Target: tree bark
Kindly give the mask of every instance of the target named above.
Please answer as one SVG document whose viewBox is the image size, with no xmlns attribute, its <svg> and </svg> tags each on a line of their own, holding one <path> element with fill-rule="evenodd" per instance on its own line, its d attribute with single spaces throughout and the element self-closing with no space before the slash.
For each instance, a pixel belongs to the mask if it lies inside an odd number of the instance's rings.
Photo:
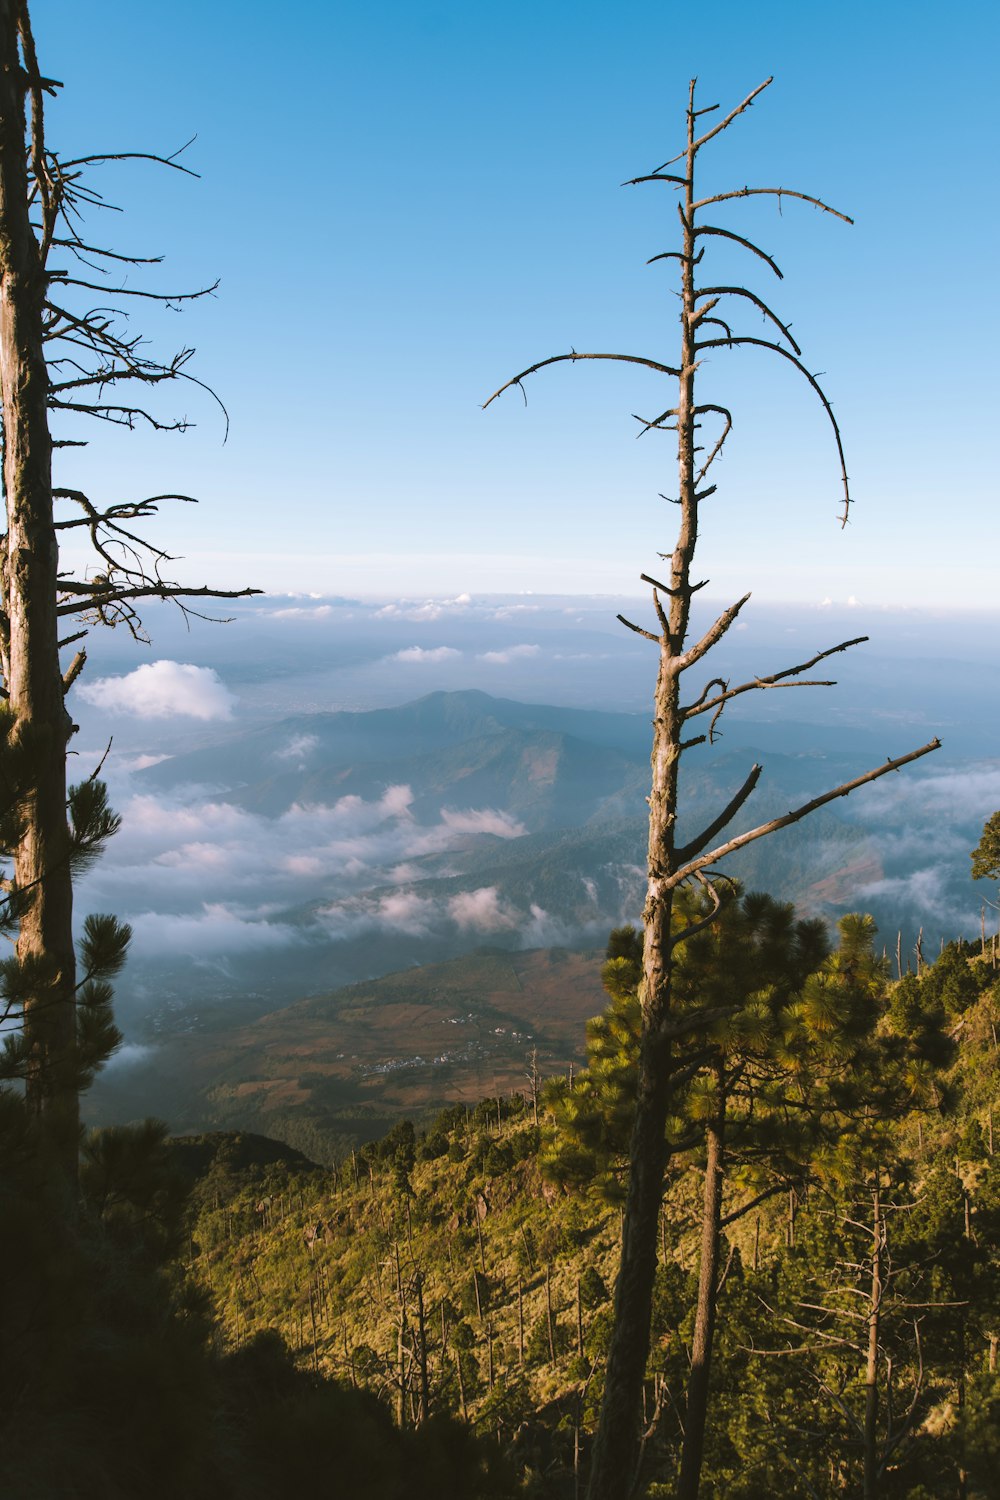
<svg viewBox="0 0 1000 1500">
<path fill-rule="evenodd" d="M 665 1131 L 670 1093 L 670 1039 L 663 1034 L 670 1014 L 673 887 L 667 877 L 673 873 L 683 721 L 680 705 L 680 658 L 690 621 L 690 570 L 697 538 L 695 399 L 694 266 L 694 118 L 689 104 L 687 166 L 682 264 L 681 362 L 677 410 L 680 517 L 676 546 L 671 558 L 669 621 L 662 633 L 655 695 L 647 860 L 648 882 L 644 912 L 643 978 L 640 991 L 643 1014 L 635 1117 L 631 1145 L 620 1267 L 615 1293 L 614 1324 L 587 1496 L 589 1500 L 619 1500 L 624 1476 L 631 1478 L 638 1448 L 642 1386 L 648 1354 L 658 1226 L 666 1161 Z"/>
<path fill-rule="evenodd" d="M 678 1495 L 678 1500 L 697 1500 L 704 1449 L 712 1352 L 716 1315 L 723 1172 L 723 1128 L 721 1119 L 715 1119 L 708 1126 L 698 1293 L 692 1348 Z"/>
<path fill-rule="evenodd" d="M 882 1228 L 879 1175 L 877 1167 L 873 1192 L 872 1247 L 872 1276 L 868 1328 L 868 1342 L 865 1395 L 863 1474 L 863 1500 L 876 1500 L 879 1487 L 878 1447 L 877 1434 L 879 1411 L 878 1368 L 878 1353 L 882 1291 Z"/>
<path fill-rule="evenodd" d="M 30 1052 L 26 1084 L 28 1108 L 40 1123 L 55 1160 L 72 1189 L 77 1177 L 79 1114 L 76 1081 L 75 961 L 72 937 L 72 896 L 66 804 L 65 750 L 72 727 L 64 703 L 58 651 L 58 551 L 53 519 L 51 451 L 47 406 L 48 380 L 43 343 L 43 306 L 47 279 L 29 217 L 25 140 L 24 76 L 19 57 L 17 7 L 9 0 L 0 0 L 0 396 L 2 400 L 7 534 L 3 566 L 3 674 L 15 720 L 14 739 L 30 747 L 32 771 L 20 805 L 25 828 L 14 858 L 14 878 L 26 901 L 17 947 L 18 960 L 36 967 L 38 979 L 24 1009 L 25 1036 Z"/>
</svg>

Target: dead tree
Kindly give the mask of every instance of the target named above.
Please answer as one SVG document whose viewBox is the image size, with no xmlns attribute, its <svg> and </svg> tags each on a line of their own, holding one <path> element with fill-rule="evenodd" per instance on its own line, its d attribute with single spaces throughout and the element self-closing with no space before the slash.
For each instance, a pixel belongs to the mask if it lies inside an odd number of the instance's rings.
<svg viewBox="0 0 1000 1500">
<path fill-rule="evenodd" d="M 691 638 L 692 599 L 706 585 L 693 572 L 701 506 L 717 489 L 708 479 L 731 431 L 734 419 L 726 407 L 697 398 L 697 374 L 702 357 L 711 350 L 754 349 L 778 356 L 800 374 L 819 401 L 829 421 L 838 459 L 842 492 L 841 524 L 846 524 L 851 498 L 841 437 L 829 399 L 788 328 L 762 297 L 744 285 L 715 284 L 699 269 L 710 246 L 719 238 L 750 253 L 779 279 L 782 274 L 773 258 L 749 239 L 703 218 L 705 209 L 756 195 L 801 201 L 850 224 L 849 219 L 814 196 L 782 188 L 744 186 L 699 197 L 696 173 L 700 152 L 750 108 L 770 78 L 714 125 L 703 130 L 700 121 L 719 107 L 695 108 L 695 80 L 688 91 L 686 146 L 676 157 L 631 183 L 649 183 L 679 195 L 680 247 L 652 257 L 653 262 L 677 262 L 680 282 L 680 342 L 676 363 L 643 355 L 570 351 L 538 361 L 508 381 L 485 404 L 497 397 L 547 366 L 582 360 L 609 360 L 641 367 L 671 382 L 676 392 L 658 415 L 639 419 L 641 434 L 676 432 L 678 528 L 665 580 L 640 575 L 652 591 L 653 629 L 620 617 L 624 625 L 657 648 L 659 663 L 655 687 L 642 985 L 642 1034 L 620 1267 L 601 1415 L 592 1457 L 588 1500 L 615 1500 L 629 1489 L 623 1477 L 635 1473 L 643 1381 L 647 1359 L 658 1218 L 669 1146 L 664 1133 L 671 1099 L 671 1061 L 674 1041 L 697 1025 L 697 1017 L 678 1022 L 671 1004 L 672 954 L 712 914 L 685 928 L 674 921 L 674 893 L 683 882 L 700 881 L 718 911 L 710 871 L 723 857 L 937 748 L 937 740 L 823 793 L 783 815 L 734 836 L 725 833 L 755 790 L 763 769 L 756 764 L 719 814 L 694 836 L 680 843 L 677 828 L 682 757 L 692 746 L 714 742 L 723 710 L 742 694 L 790 687 L 834 685 L 808 675 L 820 662 L 867 639 L 863 636 L 817 652 L 806 661 L 736 684 L 715 676 L 688 694 L 687 679 L 734 623 L 750 594 L 725 609 L 702 635 Z M 736 318 L 749 304 L 769 325 L 764 333 L 745 333 Z M 706 436 L 708 424 L 718 424 L 716 435 Z"/>
<path fill-rule="evenodd" d="M 137 528 L 165 500 L 188 501 L 187 496 L 159 495 L 106 505 L 75 488 L 53 486 L 52 449 L 82 446 L 80 436 L 64 436 L 63 421 L 85 416 L 123 427 L 182 428 L 187 424 L 158 414 L 151 403 L 153 387 L 191 379 L 188 348 L 161 363 L 123 321 L 126 299 L 150 297 L 170 305 L 213 289 L 173 296 L 124 286 L 124 273 L 154 261 L 94 246 L 84 232 L 87 212 L 106 205 L 87 180 L 88 172 L 122 155 L 63 159 L 50 150 L 44 132 L 44 97 L 60 86 L 39 72 L 25 0 L 0 0 L 0 376 L 6 533 L 0 541 L 0 662 L 4 747 L 8 752 L 0 847 L 14 867 L 3 885 L 3 924 L 17 942 L 15 961 L 5 963 L 0 1009 L 23 1023 L 19 1041 L 8 1043 L 2 1076 L 24 1080 L 27 1102 L 68 1182 L 76 1180 L 79 1090 L 115 1043 L 107 978 L 123 962 L 128 930 L 102 918 L 103 945 L 92 942 L 78 970 L 72 935 L 72 872 L 118 825 L 95 778 L 67 790 L 66 753 L 74 727 L 64 699 L 86 663 L 82 648 L 63 667 L 59 651 L 84 639 L 86 627 L 59 637 L 66 618 L 124 626 L 141 637 L 138 600 L 238 596 L 247 593 L 184 586 L 165 577 L 170 554 L 145 540 Z M 85 532 L 94 553 L 94 571 L 79 575 L 63 572 L 58 554 L 61 535 Z M 187 171 L 173 158 L 147 157 L 169 169 Z"/>
</svg>

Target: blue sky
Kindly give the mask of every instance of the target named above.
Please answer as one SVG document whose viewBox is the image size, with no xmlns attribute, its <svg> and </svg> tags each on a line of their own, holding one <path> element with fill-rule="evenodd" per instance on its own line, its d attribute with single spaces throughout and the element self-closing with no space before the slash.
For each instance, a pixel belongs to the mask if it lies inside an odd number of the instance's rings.
<svg viewBox="0 0 1000 1500">
<path fill-rule="evenodd" d="M 717 3 L 710 6 L 513 0 L 501 7 L 418 0 L 369 5 L 172 0 L 36 0 L 33 11 L 42 69 L 66 84 L 49 117 L 49 138 L 65 155 L 100 149 L 170 151 L 197 133 L 187 157 L 201 181 L 150 169 L 106 168 L 102 189 L 128 213 L 104 215 L 91 231 L 116 248 L 167 256 L 158 285 L 177 289 L 222 278 L 219 295 L 184 313 L 144 320 L 162 343 L 198 345 L 197 373 L 221 392 L 232 418 L 228 443 L 212 405 L 189 390 L 179 404 L 199 425 L 182 438 L 110 433 L 67 461 L 62 477 L 113 499 L 175 488 L 202 496 L 202 511 L 164 520 L 158 537 L 185 557 L 189 581 L 372 596 L 470 591 L 631 592 L 672 540 L 670 439 L 635 439 L 631 413 L 662 409 L 652 376 L 601 367 L 557 368 L 534 379 L 526 411 L 516 395 L 482 413 L 484 397 L 523 365 L 573 346 L 672 356 L 677 321 L 669 270 L 644 261 L 674 243 L 674 207 L 666 191 L 618 186 L 678 149 L 688 77 L 698 74 L 704 103 L 733 104 L 769 73 L 776 82 L 705 167 L 714 186 L 780 185 L 818 194 L 857 219 L 852 229 L 802 206 L 734 208 L 724 222 L 760 241 L 786 272 L 773 297 L 828 387 L 842 426 L 858 506 L 851 529 L 838 531 L 835 459 L 820 409 L 784 370 L 749 354 L 714 361 L 707 377 L 738 423 L 704 524 L 701 566 L 717 596 L 753 589 L 758 600 L 993 607 L 1000 536 L 994 457 L 997 236 L 995 74 L 1000 14 L 992 3 Z"/>
</svg>

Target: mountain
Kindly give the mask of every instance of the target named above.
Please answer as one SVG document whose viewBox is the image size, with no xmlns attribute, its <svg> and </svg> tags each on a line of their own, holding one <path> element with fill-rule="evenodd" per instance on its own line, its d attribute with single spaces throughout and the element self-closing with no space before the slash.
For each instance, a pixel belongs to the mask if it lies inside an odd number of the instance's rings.
<svg viewBox="0 0 1000 1500">
<path fill-rule="evenodd" d="M 611 926 L 639 918 L 644 887 L 649 727 L 646 716 L 525 704 L 472 691 L 435 693 L 393 709 L 296 715 L 149 766 L 133 777 L 144 798 L 179 808 L 178 827 L 205 826 L 155 857 L 146 879 L 165 883 L 164 868 L 177 871 L 170 888 L 178 909 L 178 943 L 154 955 L 143 951 L 142 990 L 123 986 L 125 1012 L 141 1011 L 156 1034 L 190 1023 L 193 1012 L 238 998 L 256 1014 L 297 997 L 398 969 L 442 962 L 489 942 L 509 948 L 601 947 Z M 829 907 L 859 875 L 882 878 L 881 862 L 866 833 L 825 811 L 802 827 L 747 850 L 731 865 L 733 875 L 801 905 Z M 690 752 L 680 833 L 683 839 L 724 807 L 756 756 L 767 763 L 759 793 L 733 831 L 778 814 L 858 769 L 858 752 L 756 752 L 753 747 Z M 193 983 L 184 942 L 199 939 L 214 926 L 220 936 Z M 201 889 L 201 911 L 185 923 L 179 916 Z M 134 914 L 140 943 L 152 927 L 141 909 Z M 243 842 L 212 828 L 239 825 Z"/>
<path fill-rule="evenodd" d="M 148 767 L 136 776 L 139 786 L 165 790 L 193 784 L 209 787 L 241 806 L 273 818 L 295 804 L 329 804 L 344 796 L 377 797 L 390 785 L 406 784 L 413 793 L 412 815 L 420 819 L 435 815 L 443 803 L 454 809 L 502 807 L 531 829 L 576 825 L 599 814 L 604 803 L 628 788 L 638 789 L 638 776 L 648 761 L 648 726 L 641 717 L 525 705 L 473 690 L 451 693 L 438 692 L 398 708 L 295 716 Z"/>
</svg>

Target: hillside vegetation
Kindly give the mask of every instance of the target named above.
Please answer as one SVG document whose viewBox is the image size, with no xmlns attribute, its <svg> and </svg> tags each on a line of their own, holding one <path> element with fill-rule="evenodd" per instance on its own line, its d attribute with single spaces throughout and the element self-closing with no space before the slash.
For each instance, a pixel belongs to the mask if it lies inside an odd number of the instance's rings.
<svg viewBox="0 0 1000 1500">
<path fill-rule="evenodd" d="M 247 1350 L 265 1332 L 279 1332 L 302 1368 L 374 1393 L 403 1429 L 419 1428 L 435 1414 L 462 1418 L 506 1457 L 526 1494 L 567 1497 L 578 1493 L 600 1394 L 621 1228 L 612 1172 L 598 1171 L 567 1122 L 566 1100 L 585 1097 L 594 1080 L 587 1074 L 545 1089 L 536 1121 L 531 1091 L 450 1109 L 421 1131 L 408 1122 L 327 1170 L 259 1163 L 238 1170 L 222 1151 L 194 1189 L 188 1256 L 192 1278 L 210 1294 L 228 1347 Z M 944 1037 L 948 1051 L 930 1093 L 884 1126 L 872 1170 L 843 1144 L 818 1146 L 805 1169 L 723 1230 L 716 1340 L 702 1495 L 750 1500 L 780 1486 L 788 1495 L 834 1497 L 859 1493 L 865 1423 L 865 1357 L 871 1314 L 873 1185 L 878 1190 L 881 1279 L 878 1313 L 878 1493 L 887 1497 L 989 1496 L 1000 1400 L 996 1363 L 1000 1277 L 1000 1166 L 994 1154 L 993 1113 L 997 1095 L 997 976 L 991 963 L 953 945 L 923 975 L 889 987 L 886 1016 Z M 678 1158 L 665 1192 L 639 1495 L 672 1494 L 680 1453 L 695 1308 L 704 1160 L 697 1147 Z M 727 1217 L 760 1195 L 760 1185 L 734 1168 L 726 1188 Z M 591 1066 L 607 1055 L 607 1032 L 591 1030 Z"/>
</svg>

